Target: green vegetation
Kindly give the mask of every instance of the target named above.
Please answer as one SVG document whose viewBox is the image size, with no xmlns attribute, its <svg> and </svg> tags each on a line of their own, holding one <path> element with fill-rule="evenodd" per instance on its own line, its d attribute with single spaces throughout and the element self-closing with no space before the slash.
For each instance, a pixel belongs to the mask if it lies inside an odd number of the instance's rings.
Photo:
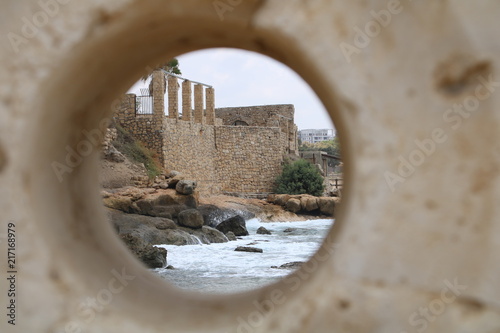
<svg viewBox="0 0 500 333">
<path fill-rule="evenodd" d="M 308 194 L 316 196 L 321 196 L 324 189 L 323 182 L 323 178 L 317 168 L 309 162 L 303 159 L 300 159 L 291 163 L 288 162 L 284 165 L 282 173 L 277 179 L 277 187 L 276 192 L 280 194 Z"/>
<path fill-rule="evenodd" d="M 155 69 L 162 69 L 170 73 L 178 75 L 181 75 L 182 73 L 179 67 L 179 62 L 177 58 L 174 58 L 164 63 L 157 65 Z M 142 80 L 145 81 L 151 76 L 151 72 L 142 77 Z"/>
<path fill-rule="evenodd" d="M 149 178 L 152 179 L 157 176 L 161 174 L 161 167 L 157 157 L 155 153 L 149 149 L 145 147 L 142 143 L 136 140 L 122 127 L 116 124 L 117 134 L 118 134 L 117 138 L 113 143 L 116 149 L 126 156 L 130 161 L 138 163 L 143 163 L 146 169 Z"/>
<path fill-rule="evenodd" d="M 339 157 L 341 156 L 341 151 L 339 142 L 338 137 L 334 137 L 334 139 L 332 140 L 323 141 L 312 144 L 307 142 L 300 142 L 299 151 L 323 151 L 330 155 L 333 155 Z M 330 166 L 333 167 L 340 163 L 339 161 L 332 161 Z"/>
</svg>

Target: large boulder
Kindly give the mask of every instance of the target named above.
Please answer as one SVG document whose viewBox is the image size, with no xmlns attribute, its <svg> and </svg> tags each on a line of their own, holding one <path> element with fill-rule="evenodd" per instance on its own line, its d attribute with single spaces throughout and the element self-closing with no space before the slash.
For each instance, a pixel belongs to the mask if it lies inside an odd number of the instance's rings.
<svg viewBox="0 0 500 333">
<path fill-rule="evenodd" d="M 188 180 L 180 180 L 176 185 L 176 187 L 175 188 L 178 193 L 184 195 L 189 195 L 193 194 L 195 189 L 196 189 L 197 185 L 196 181 Z"/>
<path fill-rule="evenodd" d="M 166 182 L 167 186 L 167 188 L 171 188 L 175 189 L 177 185 L 180 181 L 184 180 L 184 176 L 183 176 L 179 174 L 171 178 Z"/>
<path fill-rule="evenodd" d="M 302 196 L 300 200 L 301 204 L 301 208 L 303 211 L 310 212 L 311 212 L 319 209 L 317 198 L 313 196 L 305 195 L 307 196 Z"/>
<path fill-rule="evenodd" d="M 256 232 L 257 234 L 266 235 L 271 235 L 271 232 L 267 229 L 266 228 L 261 226 L 261 227 L 258 228 Z"/>
<path fill-rule="evenodd" d="M 318 198 L 318 202 L 319 208 L 321 213 L 330 216 L 334 216 L 335 210 L 335 206 L 338 199 L 327 197 L 320 197 L 322 198 Z"/>
<path fill-rule="evenodd" d="M 299 199 L 295 198 L 290 198 L 286 203 L 286 209 L 291 212 L 296 213 L 300 211 L 301 209 L 301 202 Z"/>
<path fill-rule="evenodd" d="M 204 224 L 203 216 L 201 214 L 198 210 L 193 209 L 189 209 L 183 211 L 179 213 L 178 218 L 178 225 L 186 227 L 196 229 L 202 228 Z"/>
<path fill-rule="evenodd" d="M 192 208 L 197 208 L 198 204 L 197 196 L 191 195 L 184 195 L 179 194 L 176 190 L 169 189 L 167 190 L 162 190 L 159 195 L 153 196 L 147 196 L 148 199 L 154 200 L 154 206 L 158 206 L 184 205 Z"/>
<path fill-rule="evenodd" d="M 120 236 L 127 234 L 132 234 L 139 238 L 147 244 L 156 245 L 166 244 L 175 245 L 182 245 L 195 244 L 191 235 L 184 230 L 180 230 L 178 226 L 171 220 L 162 218 L 145 216 L 134 214 L 128 214 L 115 210 L 108 210 L 108 216 L 115 229 Z"/>
<path fill-rule="evenodd" d="M 290 195 L 286 194 L 277 194 L 275 195 L 271 195 L 268 197 L 268 201 L 274 204 L 282 206 L 285 206 L 288 201 L 291 197 Z"/>
<path fill-rule="evenodd" d="M 245 236 L 249 235 L 248 231 L 247 231 L 245 222 L 244 218 L 239 215 L 236 215 L 220 223 L 220 224 L 215 228 L 225 234 L 231 231 L 237 236 Z"/>
<path fill-rule="evenodd" d="M 235 234 L 231 231 L 230 230 L 227 234 L 226 232 L 226 237 L 227 237 L 229 241 L 236 241 L 237 239 Z"/>
<path fill-rule="evenodd" d="M 228 242 L 228 237 L 226 237 L 223 233 L 216 229 L 208 226 L 202 226 L 201 231 L 206 240 L 210 243 L 223 243 Z"/>
<path fill-rule="evenodd" d="M 197 208 L 203 216 L 206 225 L 216 228 L 220 223 L 236 215 L 239 215 L 244 218 L 244 221 L 255 217 L 255 214 L 248 211 L 239 210 L 230 208 L 224 208 L 218 207 L 212 204 L 204 204 L 206 205 L 201 205 Z"/>
<path fill-rule="evenodd" d="M 135 213 L 136 211 L 132 198 L 125 196 L 118 196 L 112 195 L 105 198 L 103 200 L 104 206 L 113 209 L 121 211 L 128 213 Z"/>
<path fill-rule="evenodd" d="M 149 268 L 162 268 L 166 266 L 167 258 L 167 250 L 162 248 L 158 248 L 146 243 L 143 239 L 138 236 L 130 233 L 120 235 L 121 239 L 133 254 L 140 260 Z"/>
</svg>

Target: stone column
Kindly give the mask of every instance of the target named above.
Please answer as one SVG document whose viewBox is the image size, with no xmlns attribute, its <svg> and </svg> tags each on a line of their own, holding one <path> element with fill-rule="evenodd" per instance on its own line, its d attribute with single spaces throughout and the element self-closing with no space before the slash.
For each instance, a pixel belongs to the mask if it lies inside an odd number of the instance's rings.
<svg viewBox="0 0 500 333">
<path fill-rule="evenodd" d="M 206 123 L 209 125 L 215 125 L 215 99 L 214 88 L 211 87 L 206 89 Z"/>
<path fill-rule="evenodd" d="M 169 75 L 168 80 L 168 117 L 174 119 L 178 119 L 178 91 L 179 87 L 178 85 L 177 78 Z"/>
<path fill-rule="evenodd" d="M 182 120 L 187 121 L 191 121 L 192 115 L 192 92 L 191 83 L 189 80 L 185 80 L 182 84 Z"/>
<path fill-rule="evenodd" d="M 195 103 L 194 114 L 194 119 L 196 123 L 200 123 L 202 124 L 204 123 L 204 119 L 203 96 L 203 86 L 199 84 L 196 84 L 194 90 L 194 99 Z"/>
<path fill-rule="evenodd" d="M 163 72 L 159 70 L 155 70 L 153 73 L 152 79 L 150 87 L 150 92 L 153 97 L 153 107 L 154 121 L 157 126 L 161 126 L 162 122 L 163 122 L 165 106 L 164 106 L 165 82 L 164 76 Z"/>
</svg>

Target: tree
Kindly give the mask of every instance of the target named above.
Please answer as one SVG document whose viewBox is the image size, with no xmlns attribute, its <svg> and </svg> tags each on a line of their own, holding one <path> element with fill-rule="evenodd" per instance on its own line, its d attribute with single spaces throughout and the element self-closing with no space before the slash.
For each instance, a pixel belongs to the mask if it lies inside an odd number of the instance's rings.
<svg viewBox="0 0 500 333">
<path fill-rule="evenodd" d="M 283 168 L 281 175 L 277 179 L 277 185 L 276 192 L 280 194 L 308 194 L 316 196 L 321 196 L 324 189 L 323 182 L 323 178 L 317 168 L 309 162 L 303 159 L 300 159 L 291 163 L 286 163 Z"/>
<path fill-rule="evenodd" d="M 173 58 L 167 62 L 158 65 L 155 69 L 162 69 L 170 73 L 178 75 L 181 75 L 182 73 L 179 67 L 179 62 L 177 58 Z M 153 73 L 149 73 L 145 75 L 142 78 L 143 81 L 147 81 L 148 79 L 152 74 Z"/>
<path fill-rule="evenodd" d="M 331 140 L 322 141 L 314 143 L 303 142 L 299 147 L 299 151 L 323 151 L 330 155 L 341 157 L 341 152 L 339 140 L 337 136 L 336 136 Z M 328 162 L 330 167 L 334 167 L 340 163 L 340 161 L 334 161 L 336 160 Z"/>
<path fill-rule="evenodd" d="M 339 140 L 337 136 L 336 136 L 331 140 L 329 140 L 317 142 L 313 144 L 307 142 L 303 142 L 299 147 L 299 151 L 323 151 L 327 153 L 328 154 L 336 156 L 340 156 L 340 145 Z"/>
</svg>

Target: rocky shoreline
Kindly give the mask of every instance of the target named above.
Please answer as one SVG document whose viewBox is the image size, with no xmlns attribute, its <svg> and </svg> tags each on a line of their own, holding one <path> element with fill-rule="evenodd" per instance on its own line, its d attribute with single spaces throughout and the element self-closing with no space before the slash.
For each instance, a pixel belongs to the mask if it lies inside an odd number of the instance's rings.
<svg viewBox="0 0 500 333">
<path fill-rule="evenodd" d="M 335 206 L 338 202 L 338 198 L 318 198 L 307 195 L 292 196 L 286 195 L 272 195 L 267 200 L 237 198 L 228 196 L 216 196 L 200 198 L 196 191 L 196 183 L 188 180 L 178 179 L 172 189 L 167 184 L 161 187 L 149 188 L 127 187 L 102 191 L 103 202 L 108 211 L 108 216 L 118 235 L 131 251 L 146 265 L 151 268 L 161 268 L 167 265 L 167 250 L 153 246 L 162 244 L 177 245 L 185 245 L 219 243 L 228 242 L 247 235 L 246 220 L 257 218 L 264 222 L 289 221 L 300 221 L 315 218 L 331 218 L 334 214 Z"/>
</svg>

